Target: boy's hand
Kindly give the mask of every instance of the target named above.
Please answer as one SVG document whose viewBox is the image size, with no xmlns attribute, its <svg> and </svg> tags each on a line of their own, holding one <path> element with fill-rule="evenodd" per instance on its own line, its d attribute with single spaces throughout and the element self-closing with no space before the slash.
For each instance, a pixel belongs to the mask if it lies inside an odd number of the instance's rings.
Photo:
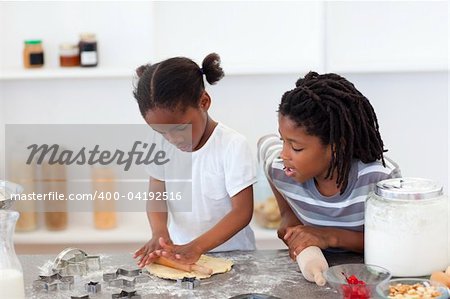
<svg viewBox="0 0 450 299">
<path fill-rule="evenodd" d="M 296 226 L 301 225 L 301 223 L 296 216 L 293 215 L 289 216 L 283 216 L 279 227 L 277 231 L 278 238 L 281 239 L 289 248 L 289 246 L 284 237 L 286 235 L 288 227 L 289 228 L 291 228 Z"/>
<path fill-rule="evenodd" d="M 202 253 L 203 253 L 200 248 L 191 242 L 184 245 L 174 245 L 173 243 L 169 243 L 164 240 L 164 238 L 159 238 L 159 244 L 162 249 L 157 251 L 158 254 L 165 257 L 170 258 L 179 262 L 183 264 L 192 264 L 196 263 L 199 259 Z"/>
<path fill-rule="evenodd" d="M 172 242 L 168 236 L 166 237 L 160 237 L 159 235 L 155 235 L 154 237 L 143 246 L 134 253 L 133 257 L 134 259 L 139 258 L 137 265 L 141 268 L 149 264 L 155 262 L 153 261 L 159 257 L 159 256 L 155 251 L 162 249 L 162 248 L 159 244 L 159 238 L 163 239 L 166 244 L 172 244 Z"/>
<path fill-rule="evenodd" d="M 297 255 L 305 248 L 311 246 L 316 246 L 322 249 L 327 249 L 325 248 L 331 247 L 330 242 L 330 238 L 328 232 L 326 228 L 319 228 L 301 225 L 298 225 L 293 227 L 288 227 L 284 236 L 283 235 L 283 239 L 289 248 L 289 253 L 291 258 L 295 260 Z"/>
</svg>

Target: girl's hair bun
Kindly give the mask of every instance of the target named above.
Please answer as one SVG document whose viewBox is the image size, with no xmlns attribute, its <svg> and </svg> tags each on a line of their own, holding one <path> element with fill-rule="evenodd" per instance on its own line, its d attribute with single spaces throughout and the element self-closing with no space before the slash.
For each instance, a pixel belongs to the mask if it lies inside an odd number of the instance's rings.
<svg viewBox="0 0 450 299">
<path fill-rule="evenodd" d="M 149 64 L 145 64 L 147 65 L 142 65 L 135 70 L 136 74 L 139 77 L 137 78 L 141 78 L 144 73 L 150 66 Z"/>
<path fill-rule="evenodd" d="M 219 55 L 215 53 L 211 53 L 205 57 L 202 63 L 202 71 L 205 76 L 208 83 L 212 85 L 214 84 L 224 77 L 224 72 L 220 65 L 221 61 Z"/>
</svg>

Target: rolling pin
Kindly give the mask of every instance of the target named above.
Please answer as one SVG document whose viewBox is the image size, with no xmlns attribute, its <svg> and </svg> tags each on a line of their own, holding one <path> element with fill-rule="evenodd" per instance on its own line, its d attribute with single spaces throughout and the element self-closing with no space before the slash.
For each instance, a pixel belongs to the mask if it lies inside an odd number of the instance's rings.
<svg viewBox="0 0 450 299">
<path fill-rule="evenodd" d="M 320 248 L 316 246 L 309 246 L 301 251 L 297 256 L 296 260 L 305 279 L 311 282 L 315 282 L 317 285 L 321 286 L 325 285 L 326 281 L 322 273 L 328 268 L 328 264 Z"/>
<path fill-rule="evenodd" d="M 209 268 L 195 264 L 182 264 L 170 259 L 164 257 L 160 257 L 154 261 L 156 262 L 154 263 L 158 264 L 172 268 L 188 272 L 193 272 L 193 271 L 208 275 L 212 274 L 213 270 Z"/>
</svg>

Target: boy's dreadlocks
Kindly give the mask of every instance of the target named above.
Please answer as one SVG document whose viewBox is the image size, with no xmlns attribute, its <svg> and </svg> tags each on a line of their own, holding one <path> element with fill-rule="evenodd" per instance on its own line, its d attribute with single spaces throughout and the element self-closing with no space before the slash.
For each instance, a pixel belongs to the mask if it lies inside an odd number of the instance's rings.
<svg viewBox="0 0 450 299">
<path fill-rule="evenodd" d="M 341 188 L 341 195 L 346 189 L 348 182 L 348 177 L 353 159 L 358 159 L 365 163 L 369 163 L 381 159 L 385 167 L 383 142 L 380 135 L 378 121 L 374 110 L 367 98 L 358 91 L 353 84 L 341 76 L 333 73 L 321 75 L 315 72 L 309 72 L 304 78 L 300 78 L 296 83 L 296 88 L 285 93 L 282 98 L 278 112 L 282 115 L 288 117 L 299 126 L 304 127 L 308 134 L 319 137 L 323 145 L 330 144 L 332 153 L 331 161 L 326 178 L 333 178 L 333 172 L 337 169 L 337 186 Z"/>
</svg>

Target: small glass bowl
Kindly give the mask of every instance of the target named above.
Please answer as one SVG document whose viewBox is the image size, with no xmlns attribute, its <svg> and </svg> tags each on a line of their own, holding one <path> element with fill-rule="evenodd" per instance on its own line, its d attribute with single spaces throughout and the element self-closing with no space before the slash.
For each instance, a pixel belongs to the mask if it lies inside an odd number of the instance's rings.
<svg viewBox="0 0 450 299">
<path fill-rule="evenodd" d="M 381 298 L 385 299 L 389 299 L 388 294 L 389 296 L 389 286 L 400 284 L 407 285 L 413 285 L 417 283 L 422 285 L 426 287 L 432 286 L 436 288 L 436 290 L 442 295 L 435 297 L 431 297 L 434 299 L 449 299 L 449 294 L 446 286 L 438 282 L 426 279 L 414 278 L 396 278 L 398 279 L 393 279 L 384 282 L 378 285 L 376 289 L 377 295 Z"/>
<path fill-rule="evenodd" d="M 390 272 L 386 269 L 375 265 L 359 264 L 343 264 L 330 267 L 324 272 L 324 276 L 330 286 L 338 292 L 341 296 L 341 298 L 348 299 L 358 298 L 362 299 L 374 297 L 376 286 L 389 280 L 391 276 Z M 353 275 L 360 281 L 364 281 L 364 284 L 349 284 L 346 279 Z"/>
</svg>

